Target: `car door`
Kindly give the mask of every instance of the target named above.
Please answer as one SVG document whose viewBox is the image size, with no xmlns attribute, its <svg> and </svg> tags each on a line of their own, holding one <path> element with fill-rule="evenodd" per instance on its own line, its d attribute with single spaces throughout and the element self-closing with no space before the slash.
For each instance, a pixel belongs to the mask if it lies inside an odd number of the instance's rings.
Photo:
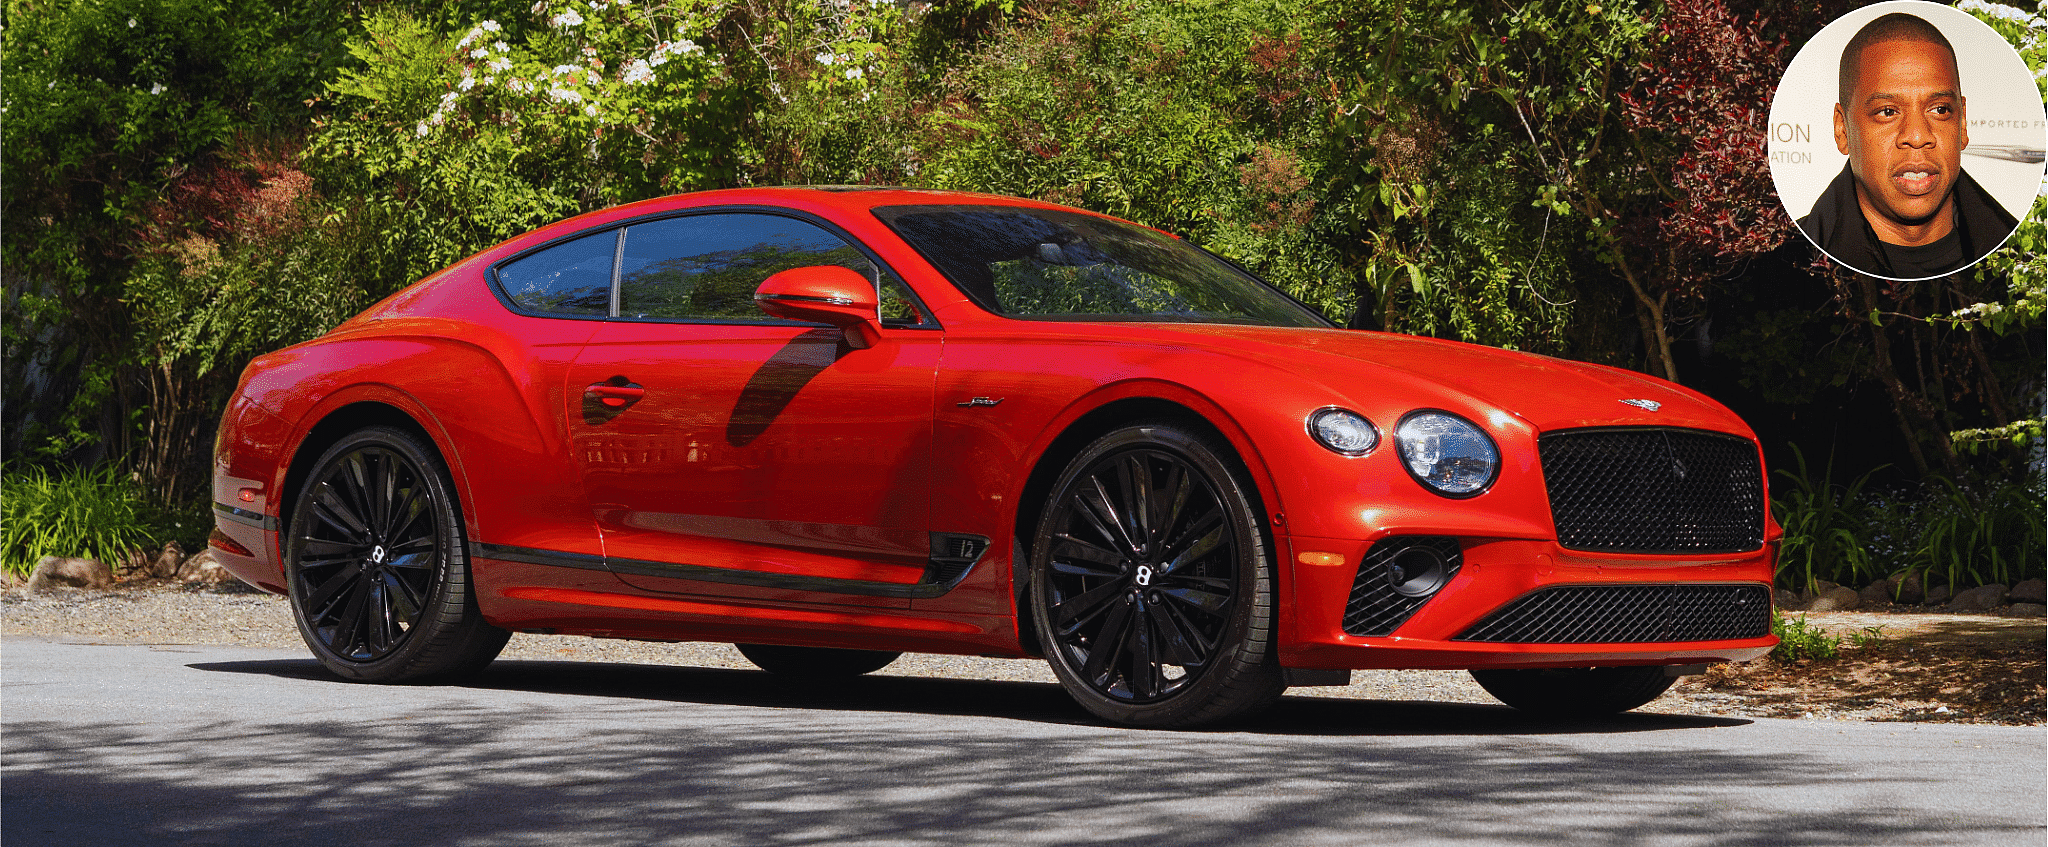
<svg viewBox="0 0 2048 847">
<path fill-rule="evenodd" d="M 885 266 L 822 222 L 764 211 L 723 211 L 635 222 L 620 230 L 613 316 L 589 340 L 568 372 L 569 432 L 611 570 L 633 586 L 664 592 L 771 600 L 902 606 L 925 576 L 932 545 L 928 531 L 934 382 L 943 337 Z M 823 264 L 846 266 L 878 281 L 897 315 L 872 347 L 854 350 L 833 328 L 769 318 L 751 298 L 763 279 L 783 269 Z"/>
</svg>

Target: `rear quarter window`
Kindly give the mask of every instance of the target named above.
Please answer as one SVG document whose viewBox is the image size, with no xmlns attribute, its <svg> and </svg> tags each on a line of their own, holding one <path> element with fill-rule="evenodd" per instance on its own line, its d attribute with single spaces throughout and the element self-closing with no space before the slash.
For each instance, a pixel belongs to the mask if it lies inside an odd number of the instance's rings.
<svg viewBox="0 0 2048 847">
<path fill-rule="evenodd" d="M 609 315 L 613 264 L 617 253 L 618 231 L 606 231 L 556 245 L 500 266 L 497 272 L 500 284 L 508 298 L 521 309 L 542 314 L 601 317 Z"/>
</svg>

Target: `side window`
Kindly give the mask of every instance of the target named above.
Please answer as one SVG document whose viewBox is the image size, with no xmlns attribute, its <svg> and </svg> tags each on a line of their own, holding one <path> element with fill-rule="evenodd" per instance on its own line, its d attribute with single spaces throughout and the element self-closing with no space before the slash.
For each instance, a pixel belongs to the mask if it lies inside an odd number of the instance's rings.
<svg viewBox="0 0 2048 847">
<path fill-rule="evenodd" d="M 499 267 L 498 279 L 507 296 L 517 305 L 529 311 L 547 314 L 604 317 L 609 314 L 613 262 L 617 247 L 617 231 L 606 231 L 554 246 Z"/>
<path fill-rule="evenodd" d="M 753 293 L 767 277 L 786 269 L 814 265 L 838 265 L 875 279 L 878 269 L 865 255 L 838 236 L 802 220 L 769 214 L 733 213 L 686 216 L 633 225 L 627 229 L 620 268 L 619 316 L 625 318 L 703 320 L 772 320 L 753 303 Z M 882 284 L 883 318 L 907 318 L 914 325 L 919 314 L 902 283 L 889 275 Z"/>
</svg>

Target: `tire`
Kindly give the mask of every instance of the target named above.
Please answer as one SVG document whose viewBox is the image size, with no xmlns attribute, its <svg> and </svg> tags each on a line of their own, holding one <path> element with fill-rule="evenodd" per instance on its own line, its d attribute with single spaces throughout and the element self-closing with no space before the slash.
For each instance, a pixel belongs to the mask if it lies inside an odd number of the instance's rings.
<svg viewBox="0 0 2048 847">
<path fill-rule="evenodd" d="M 510 633 L 484 621 L 473 593 L 460 508 L 439 455 L 416 434 L 381 426 L 362 429 L 339 440 L 318 459 L 298 495 L 284 546 L 288 595 L 300 633 L 323 667 L 349 680 L 386 683 L 452 680 L 478 672 L 500 652 Z"/>
<path fill-rule="evenodd" d="M 855 677 L 882 669 L 900 656 L 900 652 L 775 645 L 735 644 L 742 655 L 762 670 L 789 677 L 811 679 L 842 679 Z"/>
<path fill-rule="evenodd" d="M 1631 710 L 1651 702 L 1672 686 L 1676 679 L 1667 675 L 1663 666 L 1625 666 L 1585 668 L 1471 670 L 1472 677 L 1496 699 L 1519 710 L 1549 717 L 1599 717 Z"/>
<path fill-rule="evenodd" d="M 1164 422 L 1127 426 L 1097 439 L 1076 457 L 1057 480 L 1032 539 L 1030 592 L 1034 629 L 1054 673 L 1077 703 L 1101 718 L 1128 725 L 1185 728 L 1241 718 L 1273 703 L 1285 688 L 1273 648 L 1274 614 L 1268 535 L 1252 489 L 1227 446 Z"/>
</svg>

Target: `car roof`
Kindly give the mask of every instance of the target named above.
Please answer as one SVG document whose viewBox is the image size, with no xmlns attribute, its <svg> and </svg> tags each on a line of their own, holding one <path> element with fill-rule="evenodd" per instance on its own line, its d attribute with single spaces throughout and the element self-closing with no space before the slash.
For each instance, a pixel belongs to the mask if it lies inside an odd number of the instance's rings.
<svg viewBox="0 0 2048 847">
<path fill-rule="evenodd" d="M 849 209 L 867 209 L 896 205 L 940 205 L 945 204 L 1008 205 L 1063 209 L 1067 207 L 1026 198 L 988 193 L 892 186 L 843 185 L 790 185 L 733 188 L 667 196 L 646 202 L 680 201 L 686 204 L 800 201 Z"/>
<path fill-rule="evenodd" d="M 828 208 L 843 213 L 861 213 L 887 206 L 977 205 L 1022 207 L 1065 211 L 1121 220 L 1102 213 L 1028 198 L 975 192 L 890 186 L 838 185 L 792 185 L 729 188 L 670 195 L 599 209 L 550 224 L 513 240 L 529 243 L 554 238 L 568 232 L 648 214 L 715 206 L 769 205 L 817 211 Z M 1178 235 L 1146 226 L 1178 240 Z"/>
</svg>

